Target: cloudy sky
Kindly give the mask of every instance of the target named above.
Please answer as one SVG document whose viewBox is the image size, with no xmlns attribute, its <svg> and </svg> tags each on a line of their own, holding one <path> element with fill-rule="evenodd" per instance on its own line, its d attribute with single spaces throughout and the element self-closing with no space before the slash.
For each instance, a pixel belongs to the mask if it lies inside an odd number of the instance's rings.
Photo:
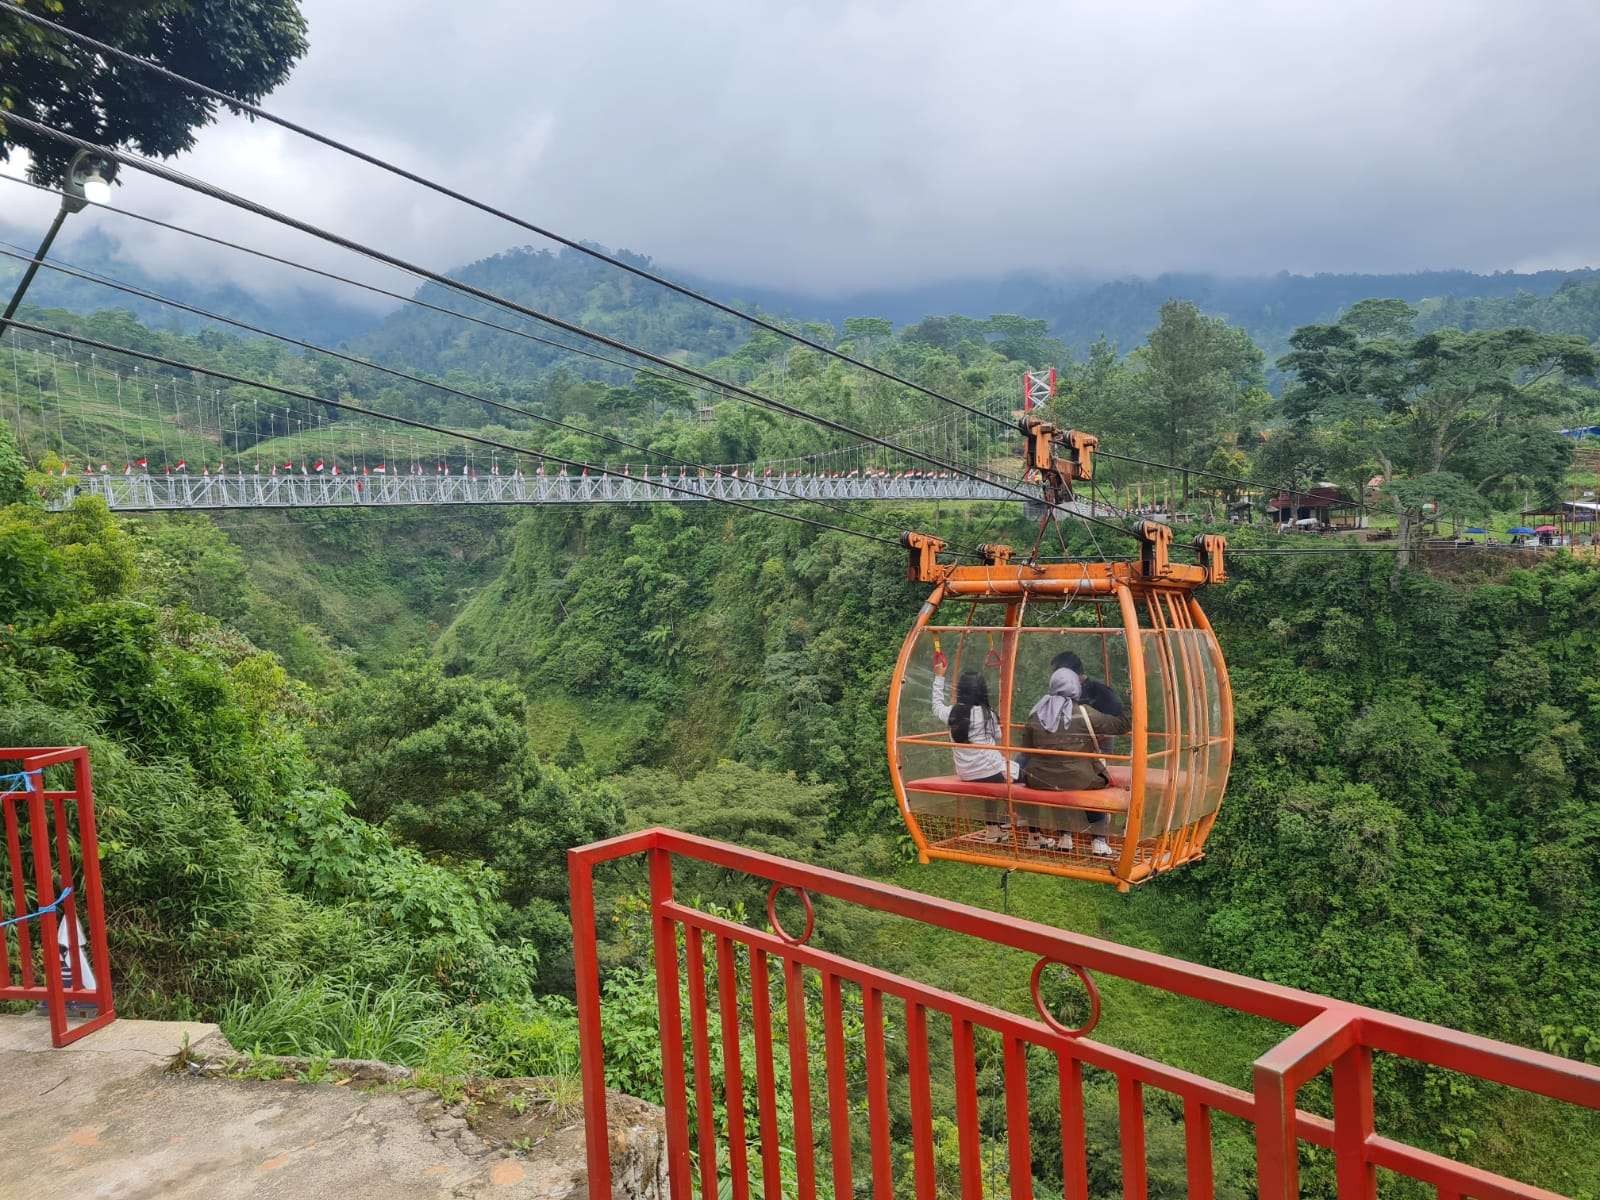
<svg viewBox="0 0 1600 1200">
<path fill-rule="evenodd" d="M 956 2 L 952 0 L 483 0 L 467 7 L 426 0 L 305 0 L 312 49 L 270 107 L 569 234 L 647 252 L 674 269 L 801 290 L 835 291 L 1029 270 L 1102 275 L 1205 269 L 1232 274 L 1465 267 L 1483 270 L 1600 265 L 1600 7 L 1591 0 L 1319 0 Z M 274 128 L 227 119 L 205 132 L 183 170 L 439 268 L 531 238 Z M 136 178 L 120 189 L 116 203 L 330 264 L 347 259 L 159 182 Z M 239 271 L 180 241 L 127 235 L 124 251 L 160 273 Z M 41 229 L 53 205 L 8 185 L 0 195 L 0 220 Z M 98 220 L 119 237 L 131 232 L 113 217 L 74 219 L 78 234 Z"/>
</svg>

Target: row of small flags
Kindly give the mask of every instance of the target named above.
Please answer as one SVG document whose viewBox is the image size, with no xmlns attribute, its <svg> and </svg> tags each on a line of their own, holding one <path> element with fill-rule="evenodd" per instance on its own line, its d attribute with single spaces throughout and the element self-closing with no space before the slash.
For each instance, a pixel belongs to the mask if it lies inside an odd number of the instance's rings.
<svg viewBox="0 0 1600 1200">
<path fill-rule="evenodd" d="M 780 471 L 767 468 L 762 473 L 763 479 L 771 479 L 776 473 L 780 478 L 883 479 L 949 479 L 952 473 L 921 470 L 892 471 L 881 469 L 854 469 L 847 472 Z M 321 458 L 312 463 L 283 462 L 282 472 L 292 475 L 298 470 L 300 474 L 355 475 L 355 469 L 342 470 L 337 462 L 330 465 Z M 149 468 L 148 458 L 125 463 L 124 476 L 147 473 Z M 187 461 L 181 458 L 177 463 L 161 468 L 165 475 L 190 473 Z M 360 474 L 382 476 L 392 472 L 385 462 L 372 467 L 360 467 Z M 748 468 L 742 473 L 736 465 L 725 470 L 732 479 L 754 479 L 755 471 Z M 724 477 L 724 467 L 702 468 L 697 471 L 699 477 Z M 220 461 L 214 471 L 207 465 L 200 470 L 201 477 L 226 474 L 225 464 Z M 477 470 L 463 464 L 459 471 L 463 477 L 477 478 Z M 434 474 L 443 476 L 452 473 L 446 463 L 436 463 Z M 427 473 L 421 465 L 413 463 L 408 473 L 416 477 Z M 98 474 L 110 474 L 111 468 L 103 461 L 98 468 Z M 281 468 L 275 463 L 270 465 L 270 475 L 277 476 Z M 69 474 L 69 464 L 62 464 L 59 474 L 64 477 Z M 97 474 L 93 464 L 86 464 L 84 474 Z M 621 474 L 631 478 L 631 464 L 625 464 Z M 500 477 L 502 470 L 496 464 L 488 474 Z M 678 479 L 687 479 L 687 468 L 680 468 Z M 544 476 L 546 471 L 542 462 L 534 474 Z M 254 474 L 262 474 L 262 463 L 254 464 Z M 644 467 L 639 478 L 649 478 L 649 467 Z M 582 477 L 590 476 L 590 470 L 586 465 L 581 472 Z M 670 473 L 664 466 L 660 476 L 667 479 Z M 519 467 L 511 473 L 516 477 L 522 477 Z M 558 474 L 565 475 L 566 469 L 564 465 Z M 392 473 L 401 473 L 397 466 Z"/>
</svg>

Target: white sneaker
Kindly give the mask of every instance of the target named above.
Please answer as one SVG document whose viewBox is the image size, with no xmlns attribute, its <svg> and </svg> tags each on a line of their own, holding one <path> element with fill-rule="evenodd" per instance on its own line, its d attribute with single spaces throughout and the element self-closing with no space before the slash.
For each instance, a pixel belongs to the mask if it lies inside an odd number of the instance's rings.
<svg viewBox="0 0 1600 1200">
<path fill-rule="evenodd" d="M 1097 836 L 1093 839 L 1091 848 L 1093 856 L 1102 857 L 1114 857 L 1114 852 L 1106 838 Z"/>
</svg>

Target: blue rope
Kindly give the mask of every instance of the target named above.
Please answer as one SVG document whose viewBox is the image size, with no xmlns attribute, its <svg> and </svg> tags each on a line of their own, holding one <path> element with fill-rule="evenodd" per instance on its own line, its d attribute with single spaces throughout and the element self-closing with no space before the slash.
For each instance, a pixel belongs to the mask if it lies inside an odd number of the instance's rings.
<svg viewBox="0 0 1600 1200">
<path fill-rule="evenodd" d="M 42 774 L 42 770 L 36 769 L 32 771 L 26 771 L 7 774 L 0 774 L 0 795 L 10 795 L 34 791 L 34 786 L 30 781 L 29 776 Z"/>
<path fill-rule="evenodd" d="M 66 900 L 72 895 L 74 890 L 73 886 L 67 886 L 52 903 L 30 913 L 8 919 L 0 922 L 0 930 L 11 926 L 38 919 L 47 914 L 58 914 Z"/>
</svg>

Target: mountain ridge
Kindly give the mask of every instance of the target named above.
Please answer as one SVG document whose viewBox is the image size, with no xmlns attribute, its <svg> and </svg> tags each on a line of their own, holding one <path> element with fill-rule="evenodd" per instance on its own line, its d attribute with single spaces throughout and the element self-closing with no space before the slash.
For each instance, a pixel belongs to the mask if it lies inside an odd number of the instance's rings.
<svg viewBox="0 0 1600 1200">
<path fill-rule="evenodd" d="M 721 281 L 657 266 L 649 257 L 624 250 L 615 255 L 733 305 L 786 321 L 840 326 L 848 316 L 882 317 L 901 327 L 933 314 L 984 317 L 1004 312 L 1047 321 L 1050 333 L 1078 357 L 1102 337 L 1125 351 L 1140 343 L 1155 325 L 1162 302 L 1184 299 L 1245 329 L 1272 359 L 1285 348 L 1288 333 L 1300 325 L 1330 320 L 1361 298 L 1393 297 L 1421 306 L 1425 323 L 1479 322 L 1484 312 L 1516 314 L 1572 285 L 1600 285 L 1600 270 L 1588 269 L 1480 273 L 1455 269 L 1394 273 L 1277 273 L 1266 277 L 1187 272 L 1113 278 L 1018 274 L 936 281 L 919 285 L 822 295 Z M 73 242 L 62 261 L 258 325 L 423 369 L 516 374 L 541 373 L 573 359 L 557 350 L 406 305 L 383 313 L 320 289 L 256 290 L 241 282 L 188 284 L 158 277 L 129 260 L 117 240 L 97 229 Z M 514 246 L 452 269 L 451 276 L 660 354 L 701 362 L 729 353 L 749 335 L 739 321 L 573 251 Z M 39 274 L 26 297 L 29 307 L 85 312 L 122 307 L 152 327 L 188 331 L 204 324 L 188 314 L 46 270 Z M 493 311 L 429 282 L 415 293 L 420 300 L 484 316 Z M 9 291 L 23 270 L 20 261 L 0 261 L 0 292 Z M 548 337 L 553 332 L 502 311 L 489 319 Z M 30 244 L 22 231 L 0 227 L 8 242 Z"/>
</svg>

